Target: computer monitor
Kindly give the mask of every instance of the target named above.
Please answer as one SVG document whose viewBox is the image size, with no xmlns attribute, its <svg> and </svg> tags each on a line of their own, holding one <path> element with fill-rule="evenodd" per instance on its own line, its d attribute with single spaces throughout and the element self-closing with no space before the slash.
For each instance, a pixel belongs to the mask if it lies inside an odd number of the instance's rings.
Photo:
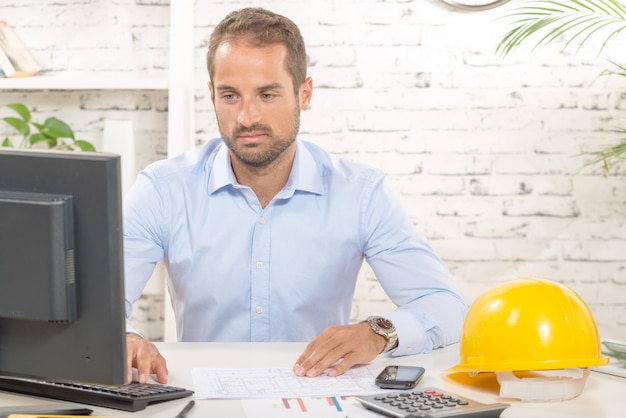
<svg viewBox="0 0 626 418">
<path fill-rule="evenodd" d="M 126 363 L 121 198 L 120 156 L 89 152 L 0 148 L 0 376 L 106 384 L 123 384 L 126 380 Z"/>
</svg>

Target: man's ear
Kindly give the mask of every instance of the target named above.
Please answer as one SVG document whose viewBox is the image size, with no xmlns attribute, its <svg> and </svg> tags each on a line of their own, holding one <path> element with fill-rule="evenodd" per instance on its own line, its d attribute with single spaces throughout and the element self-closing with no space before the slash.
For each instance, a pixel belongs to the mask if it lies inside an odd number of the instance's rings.
<svg viewBox="0 0 626 418">
<path fill-rule="evenodd" d="M 311 77 L 307 77 L 301 85 L 299 89 L 299 93 L 300 109 L 303 110 L 308 110 L 312 96 L 313 85 Z"/>
</svg>

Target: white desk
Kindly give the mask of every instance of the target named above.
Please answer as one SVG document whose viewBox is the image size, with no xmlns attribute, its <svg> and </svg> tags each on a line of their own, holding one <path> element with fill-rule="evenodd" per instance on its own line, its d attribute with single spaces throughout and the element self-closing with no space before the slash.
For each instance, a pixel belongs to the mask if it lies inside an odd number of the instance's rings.
<svg viewBox="0 0 626 418">
<path fill-rule="evenodd" d="M 193 389 L 192 378 L 192 368 L 233 367 L 249 368 L 260 367 L 291 367 L 304 348 L 306 344 L 293 343 L 159 343 L 159 348 L 168 361 L 169 375 L 169 384 Z M 511 405 L 500 417 L 505 418 L 575 418 L 615 418 L 626 417 L 626 379 L 591 372 L 582 395 L 572 400 L 550 403 L 522 403 L 517 401 L 503 400 Z M 497 396 L 498 388 L 489 374 L 482 374 L 475 380 L 480 386 L 466 386 L 440 372 L 458 363 L 458 345 L 436 350 L 431 354 L 393 358 L 380 355 L 375 361 L 384 364 L 405 364 L 420 365 L 426 368 L 426 373 L 419 386 L 436 386 L 484 403 L 503 402 Z M 245 412 L 240 400 L 196 400 L 196 404 L 187 418 L 245 418 Z M 150 406 L 144 411 L 131 413 L 103 408 L 91 407 L 96 415 L 124 417 L 174 418 L 190 398 Z M 2 393 L 0 397 L 0 406 L 31 404 L 44 404 L 51 401 L 38 398 Z M 371 413 L 373 418 L 383 416 Z M 301 414 L 305 417 L 311 414 Z"/>
</svg>

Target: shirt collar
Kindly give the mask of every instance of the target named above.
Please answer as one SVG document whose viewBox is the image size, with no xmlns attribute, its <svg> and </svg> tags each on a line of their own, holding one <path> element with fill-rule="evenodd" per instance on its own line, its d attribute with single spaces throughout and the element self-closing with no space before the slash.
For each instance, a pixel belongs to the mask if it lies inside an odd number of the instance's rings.
<svg viewBox="0 0 626 418">
<path fill-rule="evenodd" d="M 293 167 L 286 185 L 277 196 L 284 198 L 290 197 L 297 190 L 322 195 L 324 191 L 322 180 L 322 174 L 313 156 L 307 147 L 300 141 L 296 139 L 296 152 Z M 226 186 L 236 186 L 241 187 L 237 181 L 232 169 L 230 155 L 226 146 L 222 143 L 215 154 L 212 166 L 208 187 L 209 195 Z"/>
<path fill-rule="evenodd" d="M 228 149 L 222 141 L 214 155 L 213 163 L 209 162 L 209 177 L 208 192 L 211 194 L 224 187 L 230 185 L 234 186 L 238 184 L 232 170 L 229 152 Z"/>
</svg>

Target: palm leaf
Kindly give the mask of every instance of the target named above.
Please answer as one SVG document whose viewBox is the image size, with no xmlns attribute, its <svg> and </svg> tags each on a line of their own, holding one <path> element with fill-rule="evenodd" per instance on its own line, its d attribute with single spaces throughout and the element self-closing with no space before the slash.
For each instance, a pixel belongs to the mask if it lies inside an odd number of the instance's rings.
<svg viewBox="0 0 626 418">
<path fill-rule="evenodd" d="M 521 45 L 531 41 L 534 49 L 545 46 L 556 41 L 564 40 L 563 51 L 577 44 L 579 49 L 591 42 L 592 38 L 604 40 L 596 45 L 598 50 L 596 54 L 600 55 L 606 46 L 626 29 L 626 0 L 531 0 L 524 5 L 516 8 L 502 18 L 510 21 L 511 27 L 496 47 L 496 53 L 502 56 L 509 55 Z M 626 138 L 622 143 L 599 150 L 578 155 L 592 157 L 585 166 L 600 164 L 605 175 L 608 175 L 610 168 L 626 159 Z M 626 66 L 610 61 L 614 68 L 603 71 L 599 76 L 608 76 L 613 75 L 626 76 Z M 618 132 L 625 134 L 626 128 L 618 128 Z"/>
<path fill-rule="evenodd" d="M 612 70 L 609 69 L 603 70 L 600 76 L 606 76 L 615 75 L 619 76 L 626 77 L 626 65 L 621 65 L 613 61 L 609 60 L 610 63 L 616 68 Z"/>
<path fill-rule="evenodd" d="M 604 176 L 608 176 L 611 168 L 612 167 L 617 165 L 626 158 L 626 139 L 624 142 L 595 151 L 587 152 L 577 156 L 589 156 L 592 158 L 583 167 L 601 165 Z M 621 133 L 626 133 L 626 129 L 620 129 Z"/>
<path fill-rule="evenodd" d="M 514 9 L 502 18 L 511 21 L 512 28 L 505 35 L 496 48 L 496 53 L 502 56 L 508 55 L 523 43 L 534 37 L 534 48 L 544 46 L 562 38 L 566 40 L 564 50 L 578 43 L 578 50 L 593 37 L 605 36 L 599 48 L 598 55 L 608 43 L 626 29 L 626 4 L 619 0 L 536 0 Z"/>
</svg>

